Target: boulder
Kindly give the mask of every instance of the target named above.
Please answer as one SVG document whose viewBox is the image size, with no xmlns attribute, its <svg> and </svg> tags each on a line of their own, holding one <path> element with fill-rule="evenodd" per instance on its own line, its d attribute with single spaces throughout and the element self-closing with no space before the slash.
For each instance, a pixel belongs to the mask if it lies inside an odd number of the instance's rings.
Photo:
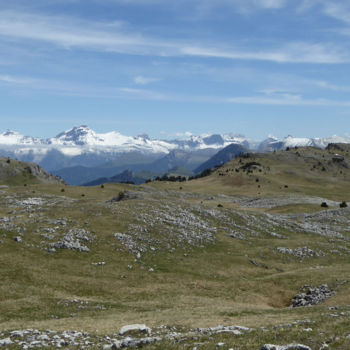
<svg viewBox="0 0 350 350">
<path fill-rule="evenodd" d="M 123 336 L 124 335 L 130 333 L 138 333 L 151 334 L 151 329 L 144 324 L 134 324 L 130 325 L 127 325 L 122 327 L 119 332 L 119 335 Z"/>
</svg>

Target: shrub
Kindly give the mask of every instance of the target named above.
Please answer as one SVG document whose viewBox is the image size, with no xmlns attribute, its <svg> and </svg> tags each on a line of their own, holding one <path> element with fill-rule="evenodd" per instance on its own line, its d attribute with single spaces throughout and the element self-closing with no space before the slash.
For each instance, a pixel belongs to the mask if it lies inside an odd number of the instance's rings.
<svg viewBox="0 0 350 350">
<path fill-rule="evenodd" d="M 125 192 L 124 191 L 120 191 L 118 195 L 118 200 L 122 200 L 125 196 Z"/>
<path fill-rule="evenodd" d="M 101 184 L 100 188 L 101 186 L 101 189 L 104 189 L 104 184 Z"/>
<path fill-rule="evenodd" d="M 63 188 L 62 187 L 61 192 L 65 192 L 65 189 Z"/>
<path fill-rule="evenodd" d="M 222 208 L 224 206 L 222 204 L 218 204 L 217 207 Z"/>
<path fill-rule="evenodd" d="M 326 202 L 322 202 L 321 205 L 322 208 L 328 208 L 328 204 Z"/>
<path fill-rule="evenodd" d="M 344 201 L 342 202 L 341 202 L 339 206 L 341 207 L 339 208 L 346 208 L 348 206 L 346 202 Z"/>
</svg>

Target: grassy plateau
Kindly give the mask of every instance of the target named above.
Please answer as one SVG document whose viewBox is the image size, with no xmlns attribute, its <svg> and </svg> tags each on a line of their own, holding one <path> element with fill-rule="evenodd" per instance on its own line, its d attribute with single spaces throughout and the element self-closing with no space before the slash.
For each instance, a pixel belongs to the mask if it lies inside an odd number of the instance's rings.
<svg viewBox="0 0 350 350">
<path fill-rule="evenodd" d="M 259 349 L 265 344 L 300 343 L 316 349 L 350 349 L 350 209 L 340 207 L 340 203 L 350 201 L 350 149 L 342 145 L 328 150 L 301 148 L 264 154 L 252 154 L 238 157 L 216 170 L 209 176 L 181 183 L 153 182 L 146 185 L 107 184 L 95 187 L 76 187 L 59 184 L 35 183 L 28 174 L 18 175 L 11 181 L 3 179 L 0 194 L 0 330 L 5 338 L 10 331 L 21 329 L 77 330 L 87 332 L 96 337 L 115 334 L 125 324 L 143 323 L 152 328 L 165 326 L 186 332 L 201 327 L 240 325 L 251 329 L 239 335 L 227 333 L 188 337 L 183 340 L 164 339 L 154 344 L 147 345 L 147 349 L 240 349 Z M 305 285 L 317 287 L 325 283 L 335 294 L 316 306 L 290 308 L 293 299 Z M 77 244 L 71 249 L 59 244 L 68 240 Z M 5 347 L 21 349 L 18 343 Z"/>
</svg>

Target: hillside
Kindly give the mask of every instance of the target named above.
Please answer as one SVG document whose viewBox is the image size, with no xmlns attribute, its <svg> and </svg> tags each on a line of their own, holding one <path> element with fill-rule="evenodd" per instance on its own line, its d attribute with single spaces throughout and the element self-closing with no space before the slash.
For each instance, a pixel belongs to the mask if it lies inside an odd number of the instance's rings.
<svg viewBox="0 0 350 350">
<path fill-rule="evenodd" d="M 247 350 L 274 349 L 263 344 L 303 344 L 276 349 L 325 349 L 324 343 L 331 349 L 349 350 L 350 296 L 350 208 L 340 208 L 341 201 L 350 202 L 350 147 L 343 145 L 332 145 L 326 150 L 302 148 L 265 154 L 254 154 L 232 160 L 205 178 L 179 183 L 155 182 L 145 185 L 107 184 L 103 187 L 79 187 L 44 184 L 31 184 L 0 189 L 0 279 L 0 339 L 10 350 L 45 343 L 55 350 L 61 342 L 68 348 L 105 349 L 129 348 L 144 345 L 146 349 L 234 349 Z M 146 324 L 142 332 L 119 332 L 120 327 L 132 324 Z M 329 207 L 320 207 L 324 201 Z"/>
<path fill-rule="evenodd" d="M 147 174 L 146 177 L 141 177 L 142 174 L 135 174 L 132 172 L 128 170 L 126 170 L 126 171 L 108 178 L 104 177 L 99 178 L 90 182 L 83 184 L 83 186 L 95 186 L 100 185 L 106 183 L 130 183 L 138 185 L 141 184 L 145 183 L 145 182 L 148 178 L 152 177 L 152 174 Z"/>
<path fill-rule="evenodd" d="M 218 152 L 209 159 L 203 163 L 194 170 L 195 173 L 198 174 L 204 171 L 204 170 L 213 168 L 217 166 L 220 166 L 226 163 L 237 156 L 238 155 L 242 153 L 247 153 L 248 149 L 238 144 L 231 144 Z"/>
<path fill-rule="evenodd" d="M 257 197 L 261 197 L 273 195 L 304 194 L 319 196 L 324 196 L 337 200 L 346 200 L 349 195 L 347 190 L 350 184 L 350 146 L 343 144 L 332 144 L 325 150 L 309 147 L 292 148 L 288 151 L 277 151 L 269 153 L 252 153 L 238 157 L 225 164 L 214 172 L 211 176 L 187 184 L 188 188 L 196 191 L 210 193 L 223 193 L 231 195 L 247 195 Z"/>
<path fill-rule="evenodd" d="M 41 167 L 33 163 L 28 163 L 22 162 L 8 158 L 0 158 L 0 184 L 5 185 L 14 185 L 33 184 L 38 183 L 63 184 L 62 180 L 45 172 Z"/>
</svg>

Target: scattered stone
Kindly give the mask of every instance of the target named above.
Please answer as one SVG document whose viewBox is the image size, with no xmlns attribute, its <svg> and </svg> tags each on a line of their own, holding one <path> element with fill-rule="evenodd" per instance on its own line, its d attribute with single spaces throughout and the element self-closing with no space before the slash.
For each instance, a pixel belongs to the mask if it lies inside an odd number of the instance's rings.
<svg viewBox="0 0 350 350">
<path fill-rule="evenodd" d="M 95 237 L 91 235 L 92 234 L 88 231 L 84 229 L 71 229 L 63 238 L 62 240 L 52 244 L 51 246 L 54 248 L 59 249 L 66 249 L 75 250 L 81 252 L 88 252 L 91 250 L 85 245 L 81 243 L 84 242 L 91 242 Z"/>
<path fill-rule="evenodd" d="M 314 330 L 311 328 L 306 328 L 302 330 L 305 332 L 311 332 Z"/>
<path fill-rule="evenodd" d="M 276 232 L 269 232 L 270 236 L 271 236 L 278 239 L 287 239 L 287 237 L 283 235 L 275 233 Z"/>
<path fill-rule="evenodd" d="M 18 236 L 16 236 L 15 238 L 14 236 L 14 241 L 20 243 L 18 242 L 22 242 L 22 237 Z"/>
<path fill-rule="evenodd" d="M 198 331 L 201 334 L 210 335 L 226 333 L 237 335 L 241 335 L 245 332 L 247 332 L 251 331 L 251 329 L 246 327 L 236 326 L 221 326 L 220 324 L 220 326 L 208 328 L 199 328 Z"/>
<path fill-rule="evenodd" d="M 314 251 L 311 249 L 307 247 L 298 247 L 294 249 L 282 247 L 277 247 L 276 250 L 282 254 L 287 254 L 296 257 L 296 258 L 301 259 L 312 257 L 322 257 L 326 255 L 321 251 Z"/>
<path fill-rule="evenodd" d="M 246 240 L 246 238 L 242 233 L 238 232 L 232 232 L 227 236 L 240 240 Z"/>
<path fill-rule="evenodd" d="M 261 349 L 262 350 L 310 350 L 312 349 L 308 346 L 300 344 L 296 344 L 280 345 L 265 344 Z"/>
</svg>

